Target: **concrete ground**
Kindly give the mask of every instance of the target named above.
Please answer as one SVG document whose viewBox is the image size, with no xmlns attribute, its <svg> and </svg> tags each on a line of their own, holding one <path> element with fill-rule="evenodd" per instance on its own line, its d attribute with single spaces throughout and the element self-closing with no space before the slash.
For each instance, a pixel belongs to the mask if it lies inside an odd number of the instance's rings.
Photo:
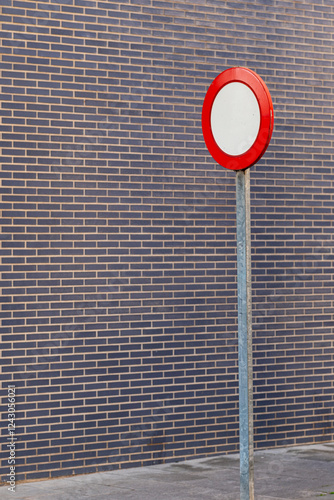
<svg viewBox="0 0 334 500">
<path fill-rule="evenodd" d="M 0 487 L 0 500 L 7 500 L 153 500 L 239 500 L 239 458 L 236 454 L 202 459 L 198 459 L 177 463 L 97 473 L 50 480 L 17 484 L 15 493 L 8 491 L 7 486 Z M 283 448 L 255 452 L 255 500 L 309 500 L 334 499 L 334 442 L 320 445 Z"/>
</svg>

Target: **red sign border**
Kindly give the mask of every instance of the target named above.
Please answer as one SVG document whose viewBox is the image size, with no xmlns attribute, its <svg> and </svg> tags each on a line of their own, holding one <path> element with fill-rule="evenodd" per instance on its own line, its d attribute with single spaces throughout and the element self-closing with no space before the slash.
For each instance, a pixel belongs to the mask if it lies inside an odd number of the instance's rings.
<svg viewBox="0 0 334 500">
<path fill-rule="evenodd" d="M 247 68 L 241 67 L 234 67 L 224 71 L 217 76 L 210 86 L 207 92 L 203 103 L 202 116 L 202 129 L 205 142 L 208 149 L 211 155 L 219 164 L 225 168 L 233 170 L 238 170 L 245 169 L 255 164 L 262 156 L 268 147 L 272 134 L 274 122 L 274 111 L 271 96 L 267 87 L 263 80 L 253 71 Z M 240 155 L 236 156 L 227 154 L 219 147 L 214 138 L 211 127 L 211 112 L 214 101 L 219 91 L 226 85 L 233 82 L 239 82 L 248 86 L 253 92 L 258 102 L 260 113 L 260 125 L 258 134 L 253 144 L 247 151 Z"/>
</svg>

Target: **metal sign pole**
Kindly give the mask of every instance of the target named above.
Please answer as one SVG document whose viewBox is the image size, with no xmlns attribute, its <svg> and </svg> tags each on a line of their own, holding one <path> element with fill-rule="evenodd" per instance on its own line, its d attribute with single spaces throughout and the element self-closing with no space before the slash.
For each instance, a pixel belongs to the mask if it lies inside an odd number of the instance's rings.
<svg viewBox="0 0 334 500">
<path fill-rule="evenodd" d="M 252 319 L 251 274 L 251 242 L 250 219 L 250 169 L 236 171 L 237 226 L 237 260 L 238 304 L 238 347 L 239 369 L 239 408 L 240 430 L 240 500 L 254 500 L 254 469 L 253 446 L 253 387 L 252 364 Z"/>
</svg>

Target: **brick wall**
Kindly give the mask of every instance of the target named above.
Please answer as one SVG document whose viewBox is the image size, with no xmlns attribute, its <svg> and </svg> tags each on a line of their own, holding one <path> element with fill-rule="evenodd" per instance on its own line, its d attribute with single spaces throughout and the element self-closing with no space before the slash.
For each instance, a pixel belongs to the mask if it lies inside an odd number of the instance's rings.
<svg viewBox="0 0 334 500">
<path fill-rule="evenodd" d="M 1 124 L 2 138 L 1 325 L 3 418 L 2 479 L 7 473 L 7 384 L 16 385 L 16 469 L 18 481 L 160 463 L 238 450 L 238 404 L 236 315 L 235 173 L 218 167 L 205 148 L 200 123 L 203 96 L 214 77 L 229 66 L 247 66 L 264 78 L 273 98 L 276 124 L 271 144 L 262 160 L 252 169 L 252 215 L 254 323 L 254 399 L 256 447 L 271 447 L 333 440 L 333 179 L 333 1 L 255 0 L 249 3 L 208 0 L 125 0 L 100 2 L 96 0 L 1 1 Z"/>
</svg>

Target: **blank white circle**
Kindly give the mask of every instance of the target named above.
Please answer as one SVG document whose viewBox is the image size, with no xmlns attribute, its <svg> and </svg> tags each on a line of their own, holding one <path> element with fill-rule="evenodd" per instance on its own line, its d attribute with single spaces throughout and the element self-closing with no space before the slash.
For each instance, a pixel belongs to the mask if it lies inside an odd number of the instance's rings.
<svg viewBox="0 0 334 500">
<path fill-rule="evenodd" d="M 252 90 L 246 85 L 240 82 L 233 82 L 224 86 L 217 94 L 214 100 L 211 111 L 211 130 L 216 143 L 224 153 L 233 156 L 239 156 L 246 152 L 254 143 L 258 134 L 260 126 L 260 108 L 256 97 Z"/>
</svg>

